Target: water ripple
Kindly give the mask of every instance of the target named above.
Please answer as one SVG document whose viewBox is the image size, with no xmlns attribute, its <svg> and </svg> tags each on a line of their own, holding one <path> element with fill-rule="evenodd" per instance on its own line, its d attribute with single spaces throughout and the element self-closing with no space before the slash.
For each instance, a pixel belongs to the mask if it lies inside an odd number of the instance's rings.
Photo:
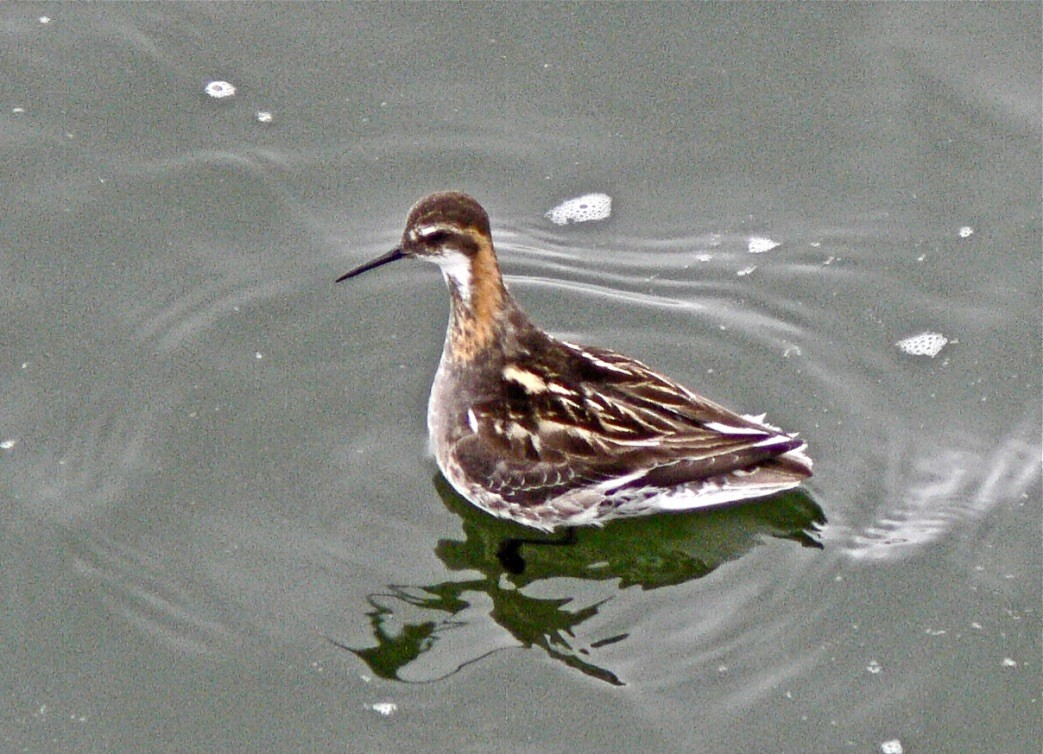
<svg viewBox="0 0 1043 754">
<path fill-rule="evenodd" d="M 96 532 L 89 542 L 82 542 L 72 558 L 72 570 L 102 592 L 102 603 L 119 618 L 157 640 L 191 654 L 217 657 L 240 641 L 233 629 L 203 605 L 213 602 L 198 588 L 180 583 L 171 574 L 157 556 L 107 539 Z"/>
<path fill-rule="evenodd" d="M 953 437 L 946 443 L 934 443 L 927 453 L 911 456 L 908 463 L 911 467 L 902 471 L 902 493 L 895 505 L 881 512 L 875 520 L 854 532 L 845 547 L 849 556 L 859 560 L 891 559 L 905 557 L 944 537 L 957 528 L 965 529 L 979 522 L 997 505 L 1013 503 L 1039 485 L 1043 452 L 1038 435 L 1038 417 L 1032 415 L 1011 429 L 1010 435 L 994 444 L 985 444 L 981 438 Z"/>
<path fill-rule="evenodd" d="M 194 336 L 202 334 L 213 327 L 223 317 L 230 316 L 249 304 L 261 302 L 289 293 L 296 288 L 294 282 L 278 281 L 268 281 L 255 283 L 245 280 L 232 280 L 210 283 L 175 300 L 166 306 L 146 317 L 136 333 L 138 339 L 144 342 L 152 342 L 159 352 L 170 352 Z"/>
</svg>

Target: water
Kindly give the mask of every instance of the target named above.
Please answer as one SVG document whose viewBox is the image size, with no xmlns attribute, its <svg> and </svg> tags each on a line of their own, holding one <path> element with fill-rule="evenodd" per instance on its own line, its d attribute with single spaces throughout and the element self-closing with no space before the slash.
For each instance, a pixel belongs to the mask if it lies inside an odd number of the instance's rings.
<svg viewBox="0 0 1043 754">
<path fill-rule="evenodd" d="M 4 655 L 0 739 L 9 751 L 316 749 L 530 751 L 875 751 L 897 738 L 906 751 L 1038 751 L 1040 728 L 1040 24 L 1037 5 L 539 5 L 14 5 L 3 8 L 2 135 L 4 219 L 0 427 Z M 817 466 L 808 490 L 724 511 L 613 524 L 568 547 L 527 549 L 524 574 L 504 574 L 494 548 L 515 529 L 477 513 L 446 490 L 426 452 L 424 409 L 448 313 L 445 290 L 432 267 L 404 262 L 335 287 L 335 276 L 393 246 L 414 200 L 442 187 L 468 190 L 489 208 L 507 282 L 534 319 L 556 334 L 629 353 L 727 405 L 803 433 Z M 613 197 L 609 220 L 556 226 L 544 214 L 565 200 L 594 191 Z M 908 355 L 895 344 L 927 331 L 948 338 L 936 357 Z M 203 88 L 223 79 L 237 94 L 216 101 Z M 751 255 L 758 237 L 780 245 Z"/>
</svg>

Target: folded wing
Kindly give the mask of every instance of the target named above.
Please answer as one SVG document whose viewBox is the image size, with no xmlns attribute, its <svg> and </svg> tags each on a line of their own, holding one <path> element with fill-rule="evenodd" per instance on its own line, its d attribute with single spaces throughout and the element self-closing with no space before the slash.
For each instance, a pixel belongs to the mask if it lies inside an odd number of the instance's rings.
<svg viewBox="0 0 1043 754">
<path fill-rule="evenodd" d="M 606 495 L 630 488 L 676 488 L 710 480 L 726 480 L 730 486 L 769 484 L 772 489 L 793 486 L 811 474 L 811 462 L 802 452 L 805 443 L 754 417 L 741 416 L 696 394 L 630 358 L 605 349 L 581 347 L 553 340 L 539 359 L 519 359 L 504 365 L 506 398 L 472 406 L 477 432 L 457 447 L 458 457 L 473 468 L 480 468 L 491 489 L 513 503 L 536 506 L 550 498 L 583 488 L 596 488 Z"/>
</svg>

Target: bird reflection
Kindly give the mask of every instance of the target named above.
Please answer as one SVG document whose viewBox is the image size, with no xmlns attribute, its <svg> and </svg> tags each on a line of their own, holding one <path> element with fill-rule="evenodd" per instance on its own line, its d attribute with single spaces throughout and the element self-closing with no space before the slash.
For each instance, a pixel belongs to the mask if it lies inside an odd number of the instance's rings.
<svg viewBox="0 0 1043 754">
<path fill-rule="evenodd" d="M 597 614 L 608 598 L 578 609 L 572 597 L 547 597 L 527 593 L 526 587 L 555 577 L 596 581 L 617 580 L 619 588 L 635 586 L 651 590 L 703 577 L 724 563 L 738 558 L 767 537 L 791 540 L 803 546 L 822 548 L 816 536 L 826 520 L 823 511 L 804 490 L 798 489 L 758 501 L 724 509 L 614 521 L 600 529 L 586 528 L 566 539 L 535 543 L 521 526 L 484 515 L 457 495 L 439 474 L 433 482 L 446 507 L 462 519 L 463 540 L 441 540 L 434 551 L 450 571 L 468 576 L 428 586 L 389 586 L 386 591 L 368 596 L 372 641 L 360 648 L 330 638 L 332 643 L 357 655 L 378 677 L 408 681 L 431 681 L 451 674 L 489 654 L 509 646 L 538 647 L 550 657 L 590 677 L 615 685 L 625 685 L 615 673 L 595 663 L 594 650 L 628 638 L 625 632 L 583 645 L 576 638 L 583 623 Z M 505 631 L 489 639 L 488 618 Z M 474 622 L 485 623 L 481 638 L 476 638 Z M 504 550 L 511 550 L 512 559 L 504 560 Z"/>
</svg>

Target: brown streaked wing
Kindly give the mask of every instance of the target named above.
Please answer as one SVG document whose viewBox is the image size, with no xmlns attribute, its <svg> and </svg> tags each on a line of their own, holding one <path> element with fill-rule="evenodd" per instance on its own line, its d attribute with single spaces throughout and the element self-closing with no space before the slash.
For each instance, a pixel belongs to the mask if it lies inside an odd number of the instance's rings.
<svg viewBox="0 0 1043 754">
<path fill-rule="evenodd" d="M 559 385 L 563 391 L 548 390 L 535 395 L 525 395 L 528 401 L 516 401 L 520 421 L 525 421 L 525 411 L 529 414 L 529 430 L 537 429 L 530 416 L 544 417 L 571 428 L 572 444 L 578 436 L 593 454 L 609 454 L 636 459 L 640 457 L 649 465 L 690 457 L 700 458 L 731 453 L 773 436 L 786 437 L 695 394 L 683 386 L 655 372 L 643 364 L 606 349 L 575 347 L 559 344 L 577 365 L 551 373 L 541 372 L 539 376 L 545 383 Z M 555 448 L 555 437 L 541 431 L 540 438 L 546 448 Z M 706 424 L 714 423 L 732 428 L 733 432 L 723 433 Z M 581 448 L 569 447 L 566 452 L 575 453 Z M 529 362 L 526 368 L 537 369 L 537 365 Z M 774 455 L 784 452 L 784 448 L 769 454 Z"/>
<path fill-rule="evenodd" d="M 564 493 L 604 481 L 615 473 L 610 468 L 596 470 L 583 463 L 575 463 L 563 457 L 553 461 L 539 460 L 535 461 L 508 453 L 496 454 L 494 442 L 480 433 L 463 439 L 455 445 L 453 452 L 459 464 L 468 470 L 468 474 L 480 480 L 485 489 L 511 503 L 526 506 L 535 506 Z"/>
<path fill-rule="evenodd" d="M 521 384 L 505 383 L 505 399 L 472 406 L 480 429 L 468 446 L 457 450 L 494 490 L 523 505 L 522 498 L 537 502 L 572 489 L 591 485 L 643 469 L 650 470 L 643 480 L 658 486 L 672 486 L 764 462 L 801 445 L 801 441 L 771 431 L 697 395 L 625 356 L 600 348 L 580 348 L 554 341 L 542 344 L 541 357 L 510 365 L 539 379 L 531 382 L 546 389 L 527 389 Z M 734 428 L 735 432 L 723 433 L 704 425 L 708 421 Z M 756 443 L 778 436 L 781 441 L 768 447 L 756 447 Z"/>
</svg>

